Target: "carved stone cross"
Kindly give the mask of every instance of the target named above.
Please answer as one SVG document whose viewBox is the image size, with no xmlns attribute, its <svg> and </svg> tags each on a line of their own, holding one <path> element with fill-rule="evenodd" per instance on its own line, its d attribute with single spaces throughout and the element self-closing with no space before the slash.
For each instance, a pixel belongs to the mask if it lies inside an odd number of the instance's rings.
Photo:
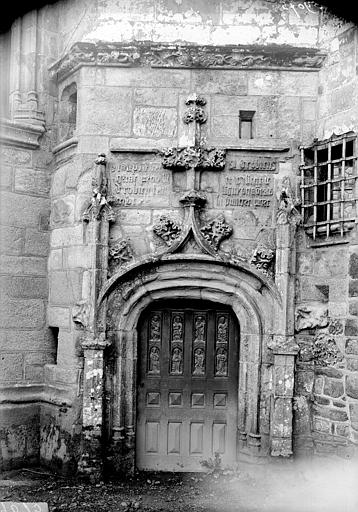
<svg viewBox="0 0 358 512">
<path fill-rule="evenodd" d="M 162 163 L 164 168 L 178 171 L 182 170 L 187 172 L 187 190 L 192 190 L 199 191 L 200 187 L 200 170 L 222 170 L 225 166 L 226 150 L 221 148 L 206 147 L 202 139 L 201 132 L 201 125 L 206 122 L 207 116 L 203 107 L 206 105 L 206 100 L 202 97 L 195 94 L 191 94 L 186 101 L 187 109 L 183 117 L 183 122 L 188 125 L 188 134 L 186 138 L 188 144 L 184 147 L 174 147 L 164 149 L 161 153 L 163 158 Z"/>
</svg>

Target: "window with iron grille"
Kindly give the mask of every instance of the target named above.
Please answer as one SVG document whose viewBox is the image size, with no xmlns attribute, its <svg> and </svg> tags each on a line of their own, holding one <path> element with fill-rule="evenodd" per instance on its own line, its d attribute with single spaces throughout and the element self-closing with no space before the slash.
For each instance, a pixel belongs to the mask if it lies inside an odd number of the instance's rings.
<svg viewBox="0 0 358 512">
<path fill-rule="evenodd" d="M 301 147 L 301 198 L 304 227 L 307 234 L 315 240 L 324 238 L 329 239 L 341 237 L 348 231 L 354 227 L 356 221 L 357 181 L 357 139 L 353 131 L 339 136 L 334 135 L 329 139 L 322 141 L 315 141 L 311 146 Z"/>
</svg>

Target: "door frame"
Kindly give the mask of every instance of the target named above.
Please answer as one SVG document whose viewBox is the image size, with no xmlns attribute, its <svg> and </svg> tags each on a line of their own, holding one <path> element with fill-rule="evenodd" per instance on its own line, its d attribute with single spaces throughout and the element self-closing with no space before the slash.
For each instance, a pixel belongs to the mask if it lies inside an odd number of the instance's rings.
<svg viewBox="0 0 358 512">
<path fill-rule="evenodd" d="M 272 366 L 272 359 L 267 348 L 267 343 L 272 337 L 276 319 L 282 312 L 279 293 L 257 273 L 218 261 L 208 256 L 196 255 L 173 255 L 164 261 L 149 264 L 148 262 L 135 272 L 125 272 L 109 283 L 106 305 L 108 336 L 115 348 L 115 375 L 113 389 L 112 423 L 110 437 L 111 449 L 117 451 L 119 465 L 124 466 L 126 471 L 135 469 L 135 444 L 136 406 L 138 323 L 142 313 L 152 302 L 170 298 L 202 300 L 230 306 L 240 326 L 238 405 L 238 426 L 239 449 L 256 452 L 261 444 L 262 437 L 269 438 L 270 409 L 265 411 L 265 432 L 259 426 L 261 381 L 263 356 L 266 360 L 264 366 Z"/>
</svg>

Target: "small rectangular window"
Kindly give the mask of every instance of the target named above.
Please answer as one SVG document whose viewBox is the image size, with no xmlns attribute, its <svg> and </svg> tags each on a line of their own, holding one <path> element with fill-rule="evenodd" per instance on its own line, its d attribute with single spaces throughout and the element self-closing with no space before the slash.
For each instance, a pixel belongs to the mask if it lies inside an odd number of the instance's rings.
<svg viewBox="0 0 358 512">
<path fill-rule="evenodd" d="M 304 220 L 304 227 L 307 234 L 315 240 L 323 237 L 327 239 L 333 236 L 341 236 L 354 227 L 356 221 L 357 181 L 357 139 L 353 131 L 339 136 L 333 135 L 330 139 L 322 141 L 315 141 L 313 145 L 301 148 L 301 198 Z"/>
<path fill-rule="evenodd" d="M 255 113 L 255 111 L 246 111 L 240 110 L 239 119 L 240 132 L 239 135 L 240 139 L 252 139 L 253 137 L 253 117 Z"/>
</svg>

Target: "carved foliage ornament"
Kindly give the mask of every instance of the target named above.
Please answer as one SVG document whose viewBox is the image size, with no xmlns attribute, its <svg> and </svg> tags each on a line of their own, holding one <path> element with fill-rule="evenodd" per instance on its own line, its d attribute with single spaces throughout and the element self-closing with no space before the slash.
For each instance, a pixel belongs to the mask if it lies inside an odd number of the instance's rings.
<svg viewBox="0 0 358 512">
<path fill-rule="evenodd" d="M 193 93 L 186 101 L 186 105 L 190 106 L 186 111 L 183 117 L 184 124 L 188 124 L 195 121 L 200 124 L 205 123 L 207 119 L 207 115 L 202 107 L 206 104 L 206 99 Z"/>
<path fill-rule="evenodd" d="M 200 231 L 209 244 L 213 246 L 215 250 L 218 250 L 220 243 L 231 235 L 233 230 L 231 226 L 226 223 L 224 217 L 221 213 L 220 215 L 206 224 L 200 228 Z"/>
<path fill-rule="evenodd" d="M 255 250 L 250 262 L 259 270 L 269 277 L 273 277 L 273 268 L 275 257 L 275 251 L 267 247 L 260 245 Z"/>
<path fill-rule="evenodd" d="M 113 274 L 117 268 L 122 266 L 130 262 L 133 258 L 133 253 L 130 245 L 128 240 L 124 239 L 118 239 L 110 244 L 108 253 L 109 257 L 109 266 L 110 274 Z"/>
<path fill-rule="evenodd" d="M 333 366 L 343 360 L 343 355 L 337 346 L 334 337 L 328 333 L 321 333 L 316 336 L 314 343 L 313 350 L 313 357 L 315 360 L 317 365 L 324 367 L 329 366 Z"/>
<path fill-rule="evenodd" d="M 167 148 L 161 151 L 163 168 L 185 170 L 195 167 L 196 168 L 208 168 L 221 170 L 225 167 L 226 157 L 226 150 L 221 148 L 214 148 L 210 147 L 206 148 L 202 147 L 186 147 L 182 148 Z"/>
<path fill-rule="evenodd" d="M 182 229 L 180 225 L 175 221 L 171 219 L 166 215 L 162 215 L 157 223 L 153 226 L 153 230 L 156 235 L 163 239 L 165 243 L 170 247 L 177 238 L 181 235 Z"/>
<path fill-rule="evenodd" d="M 62 78 L 82 64 L 94 63 L 98 65 L 114 64 L 118 66 L 128 67 L 144 65 L 156 67 L 177 67 L 230 68 L 268 67 L 277 66 L 286 68 L 295 67 L 304 67 L 317 68 L 321 66 L 326 55 L 314 49 L 302 48 L 290 48 L 277 46 L 273 49 L 269 47 L 257 46 L 248 48 L 244 46 L 202 46 L 178 45 L 158 43 L 149 43 L 145 42 L 132 44 L 122 43 L 97 43 L 81 42 L 73 45 L 69 52 L 49 68 L 53 77 Z"/>
</svg>

